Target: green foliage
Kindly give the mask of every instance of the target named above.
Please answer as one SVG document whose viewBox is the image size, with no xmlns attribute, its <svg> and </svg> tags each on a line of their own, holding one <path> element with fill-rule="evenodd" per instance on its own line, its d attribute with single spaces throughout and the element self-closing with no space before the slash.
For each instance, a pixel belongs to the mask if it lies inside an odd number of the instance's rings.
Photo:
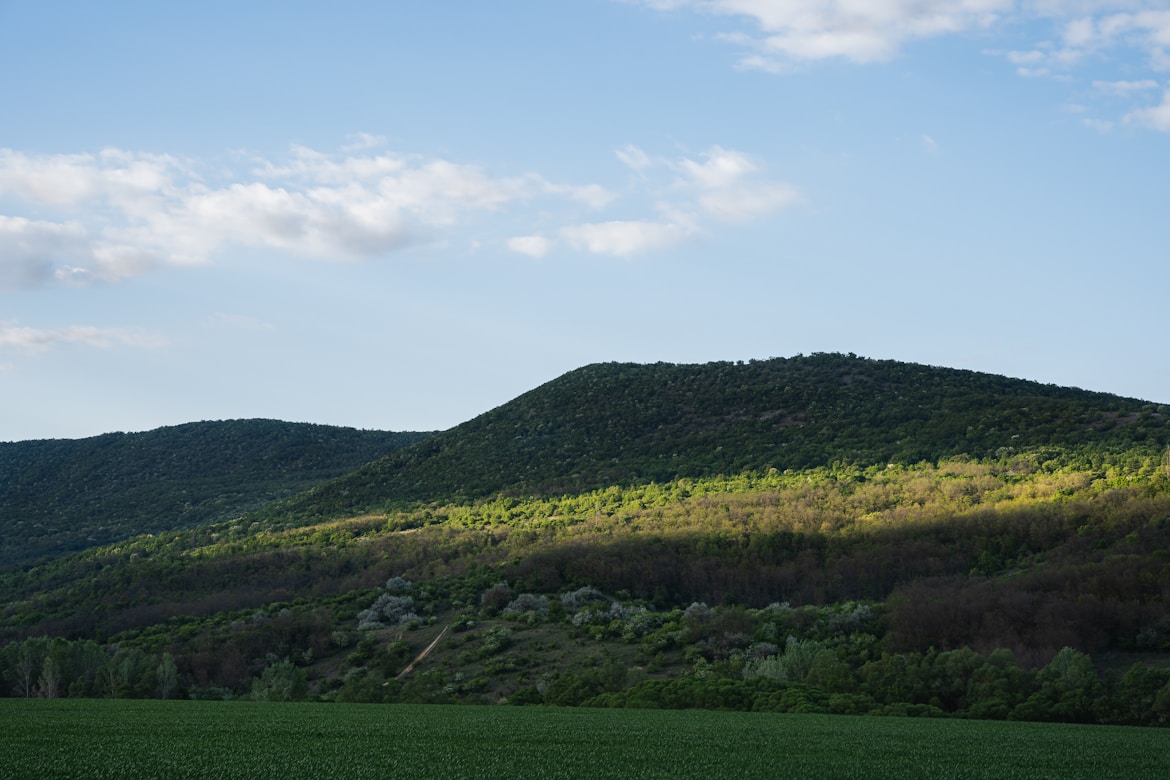
<svg viewBox="0 0 1170 780">
<path fill-rule="evenodd" d="M 1122 659 L 1164 660 L 1169 643 L 1170 479 L 1159 465 L 1166 409 L 1101 395 L 945 370 L 822 355 L 742 366 L 594 366 L 569 375 L 469 423 L 400 450 L 358 472 L 252 515 L 185 531 L 169 531 L 0 571 L 0 673 L 5 693 L 17 697 L 283 697 L 287 691 L 339 701 L 540 703 L 614 708 L 673 707 L 1162 725 L 1170 711 L 1170 684 L 1155 666 L 1121 671 Z M 1115 673 L 1095 668 L 1088 654 L 1109 660 Z"/>
<path fill-rule="evenodd" d="M 317 519 L 402 506 L 411 502 L 458 501 L 502 494 L 529 497 L 585 492 L 612 485 L 630 485 L 758 471 L 814 468 L 831 464 L 911 464 L 962 455 L 1028 466 L 1030 454 L 1060 449 L 1089 464 L 1108 454 L 1137 451 L 1155 459 L 1170 436 L 1170 409 L 1131 399 L 965 371 L 831 354 L 784 359 L 698 365 L 597 364 L 578 369 L 459 426 L 391 454 L 323 487 L 263 513 L 261 517 L 290 516 Z"/>
<path fill-rule="evenodd" d="M 199 527 L 238 516 L 348 472 L 395 449 L 425 437 L 422 433 L 394 433 L 262 420 L 193 423 L 135 434 L 113 433 L 87 439 L 0 442 L 0 566 L 109 543 L 140 534 Z"/>
</svg>

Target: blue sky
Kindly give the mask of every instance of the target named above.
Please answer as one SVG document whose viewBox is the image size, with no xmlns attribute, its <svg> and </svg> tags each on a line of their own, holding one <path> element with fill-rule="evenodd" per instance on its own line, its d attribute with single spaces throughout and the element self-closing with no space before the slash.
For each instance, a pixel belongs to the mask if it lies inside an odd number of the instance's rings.
<svg viewBox="0 0 1170 780">
<path fill-rule="evenodd" d="M 211 419 L 263 417 L 394 430 L 443 430 L 572 369 L 596 361 L 707 362 L 833 351 L 978 370 L 1170 403 L 1166 302 L 1170 228 L 1170 2 L 951 0 L 594 0 L 399 3 L 259 1 L 181 3 L 0 0 L 0 440 L 76 437 Z"/>
</svg>

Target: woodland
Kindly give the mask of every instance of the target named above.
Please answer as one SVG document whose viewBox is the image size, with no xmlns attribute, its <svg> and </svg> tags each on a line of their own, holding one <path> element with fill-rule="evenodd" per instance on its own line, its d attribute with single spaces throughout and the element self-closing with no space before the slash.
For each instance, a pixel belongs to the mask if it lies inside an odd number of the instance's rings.
<svg viewBox="0 0 1170 780">
<path fill-rule="evenodd" d="M 1170 406 L 972 372 L 839 355 L 819 355 L 699 366 L 603 364 L 581 368 L 450 430 L 434 433 L 375 434 L 259 421 L 207 424 L 75 441 L 1 444 L 0 693 L 11 696 L 301 699 L 342 701 L 722 709 L 1164 725 L 1170 722 Z M 149 457 L 134 462 L 134 437 L 153 435 Z"/>
</svg>

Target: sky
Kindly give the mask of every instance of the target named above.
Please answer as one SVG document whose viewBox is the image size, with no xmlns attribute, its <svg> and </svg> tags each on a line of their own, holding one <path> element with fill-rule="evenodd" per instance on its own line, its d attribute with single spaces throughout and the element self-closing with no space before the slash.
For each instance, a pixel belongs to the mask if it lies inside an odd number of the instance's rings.
<svg viewBox="0 0 1170 780">
<path fill-rule="evenodd" d="M 440 430 L 462 423 L 576 367 L 606 361 L 699 363 L 836 352 L 974 370 L 1170 403 L 1166 315 L 1170 236 L 1170 0 L 521 0 L 409 2 L 218 0 L 190 3 L 0 0 L 0 441 L 81 437 L 203 420 L 259 417 L 387 430 Z"/>
</svg>

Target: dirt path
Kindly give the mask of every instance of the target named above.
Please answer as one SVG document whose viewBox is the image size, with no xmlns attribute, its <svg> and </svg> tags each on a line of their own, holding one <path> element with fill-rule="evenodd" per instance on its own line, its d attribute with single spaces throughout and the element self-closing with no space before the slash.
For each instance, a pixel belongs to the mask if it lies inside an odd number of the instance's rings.
<svg viewBox="0 0 1170 780">
<path fill-rule="evenodd" d="M 452 626 L 448 623 L 442 630 L 436 638 L 395 677 L 400 680 L 414 669 L 415 665 L 422 661 L 431 652 Z"/>
</svg>

